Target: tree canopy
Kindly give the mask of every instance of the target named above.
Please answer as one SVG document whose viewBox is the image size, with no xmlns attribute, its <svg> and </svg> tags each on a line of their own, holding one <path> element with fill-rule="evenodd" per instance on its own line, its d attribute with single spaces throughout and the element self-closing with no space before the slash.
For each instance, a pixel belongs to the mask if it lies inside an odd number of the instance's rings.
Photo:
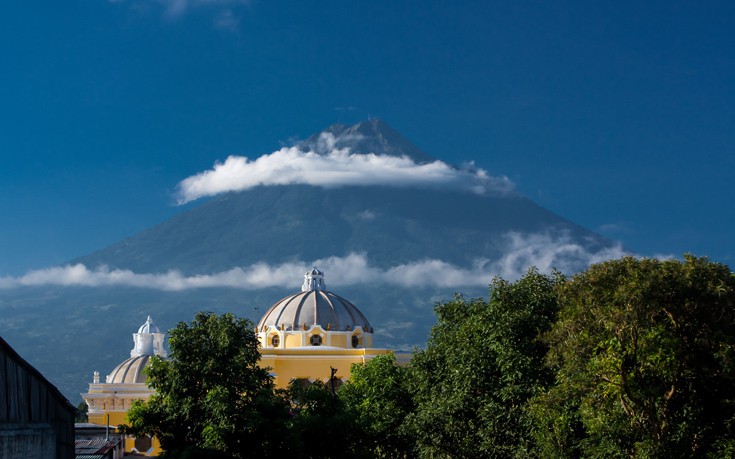
<svg viewBox="0 0 735 459">
<path fill-rule="evenodd" d="M 286 423 L 289 418 L 287 400 L 276 394 L 268 370 L 258 365 L 259 355 L 252 323 L 229 314 L 218 315 L 208 312 L 199 312 L 191 323 L 180 322 L 169 334 L 170 358 L 166 360 L 154 356 L 147 370 L 149 386 L 157 391 L 147 401 L 135 404 L 128 414 L 129 425 L 123 427 L 124 431 L 138 435 L 148 434 L 157 436 L 166 452 L 197 448 L 216 450 L 236 458 L 247 457 L 261 453 L 272 456 L 286 447 Z"/>
<path fill-rule="evenodd" d="M 339 397 L 354 415 L 362 435 L 362 442 L 367 450 L 371 452 L 371 457 L 382 458 L 400 458 L 409 457 L 413 454 L 414 446 L 413 437 L 406 423 L 406 418 L 414 409 L 413 399 L 409 390 L 407 369 L 398 365 L 393 354 L 377 356 L 365 363 L 352 365 L 350 380 L 339 391 Z"/>
<path fill-rule="evenodd" d="M 539 274 L 534 268 L 514 283 L 496 277 L 491 283 L 488 300 L 456 298 L 435 306 L 437 319 L 424 350 L 417 350 L 408 366 L 402 368 L 390 354 L 352 367 L 352 379 L 336 392 L 320 381 L 308 386 L 295 381 L 287 391 L 275 390 L 267 369 L 259 367 L 257 341 L 250 322 L 227 314 L 198 313 L 192 323 L 180 323 L 170 334 L 171 359 L 152 358 L 148 384 L 158 392 L 145 403 L 137 403 L 129 413 L 128 433 L 157 435 L 167 452 L 196 447 L 199 458 L 206 449 L 235 458 L 250 457 L 498 458 L 671 457 L 704 458 L 735 458 L 735 277 L 727 266 L 687 255 L 682 261 L 626 258 L 599 263 L 570 278 Z"/>
<path fill-rule="evenodd" d="M 302 385 L 300 381 L 294 380 L 288 388 L 288 395 L 292 405 L 293 417 L 289 424 L 292 434 L 294 449 L 291 457 L 310 459 L 331 459 L 373 457 L 367 450 L 363 432 L 356 413 L 337 396 L 330 385 L 317 380 L 313 383 Z"/>
<path fill-rule="evenodd" d="M 724 457 L 732 454 L 735 422 L 735 279 L 727 266 L 686 255 L 684 261 L 626 258 L 600 263 L 577 275 L 560 289 L 561 313 L 545 341 L 550 345 L 549 363 L 557 372 L 556 385 L 535 400 L 532 409 L 536 416 L 541 452 L 548 457 Z"/>
<path fill-rule="evenodd" d="M 436 307 L 437 323 L 432 329 L 426 349 L 416 353 L 410 365 L 410 384 L 416 407 L 410 418 L 420 457 L 476 458 L 481 457 L 523 457 L 532 449 L 529 423 L 523 409 L 527 400 L 547 388 L 553 380 L 553 375 L 543 364 L 547 348 L 538 337 L 550 329 L 558 308 L 555 286 L 563 279 L 559 276 L 545 276 L 532 269 L 523 278 L 513 283 L 496 278 L 491 284 L 489 302 L 478 299 L 467 300 L 459 296 Z"/>
</svg>

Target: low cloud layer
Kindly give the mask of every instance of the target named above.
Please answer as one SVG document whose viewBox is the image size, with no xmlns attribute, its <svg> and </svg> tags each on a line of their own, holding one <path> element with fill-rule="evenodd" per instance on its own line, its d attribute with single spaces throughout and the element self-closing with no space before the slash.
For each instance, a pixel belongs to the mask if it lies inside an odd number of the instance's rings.
<svg viewBox="0 0 735 459">
<path fill-rule="evenodd" d="M 268 287 L 279 287 L 291 290 L 299 288 L 304 270 L 314 263 L 326 272 L 328 287 L 366 284 L 389 285 L 407 288 L 429 286 L 452 288 L 487 286 L 495 275 L 514 281 L 524 274 L 530 266 L 536 266 L 541 272 L 549 273 L 555 268 L 569 275 L 584 269 L 590 264 L 626 255 L 619 244 L 596 252 L 591 252 L 564 235 L 508 233 L 505 237 L 508 246 L 503 256 L 496 260 L 478 259 L 469 267 L 462 267 L 440 260 L 420 260 L 383 269 L 370 265 L 367 254 L 351 253 L 344 257 L 332 257 L 306 262 L 292 262 L 275 265 L 259 263 L 209 275 L 186 276 L 177 271 L 154 274 L 135 273 L 131 271 L 105 268 L 90 269 L 81 264 L 32 271 L 20 277 L 0 277 L 0 289 L 30 286 L 83 286 L 90 287 L 125 286 L 173 291 L 202 288 L 225 287 L 253 290 Z"/>
<path fill-rule="evenodd" d="M 242 156 L 230 156 L 222 163 L 216 163 L 213 168 L 185 179 L 178 184 L 176 192 L 177 203 L 183 204 L 200 198 L 233 191 L 241 191 L 261 185 L 281 185 L 304 184 L 329 188 L 357 185 L 361 186 L 378 185 L 400 187 L 426 187 L 458 189 L 478 193 L 506 193 L 512 191 L 513 185 L 507 177 L 492 177 L 485 170 L 473 168 L 457 169 L 439 160 L 426 164 L 418 164 L 408 157 L 368 154 L 353 154 L 346 148 L 335 148 L 335 138 L 329 134 L 322 134 L 319 152 L 303 151 L 298 147 L 287 147 L 252 160 Z"/>
</svg>

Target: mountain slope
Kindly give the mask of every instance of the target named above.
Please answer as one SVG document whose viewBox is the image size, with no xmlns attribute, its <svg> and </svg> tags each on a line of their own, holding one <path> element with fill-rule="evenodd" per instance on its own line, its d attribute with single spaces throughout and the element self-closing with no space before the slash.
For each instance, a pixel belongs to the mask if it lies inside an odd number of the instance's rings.
<svg viewBox="0 0 735 459">
<path fill-rule="evenodd" d="M 493 259 L 503 254 L 503 236 L 509 233 L 533 234 L 551 231 L 568 236 L 590 250 L 598 250 L 610 242 L 558 216 L 515 193 L 483 194 L 436 188 L 402 188 L 373 185 L 330 188 L 302 185 L 261 186 L 218 196 L 159 225 L 91 254 L 72 260 L 90 267 L 104 265 L 141 272 L 158 272 L 176 269 L 188 274 L 208 274 L 258 262 L 279 263 L 292 260 L 310 261 L 330 256 L 343 256 L 352 252 L 365 253 L 372 262 L 383 268 L 420 259 L 436 259 L 465 266 L 480 258 Z M 300 148 L 317 151 L 324 148 L 320 139 L 330 135 L 336 148 L 348 148 L 350 152 L 409 157 L 418 162 L 431 162 L 433 158 L 420 150 L 380 120 L 371 120 L 352 126 L 334 125 L 302 142 Z"/>
<path fill-rule="evenodd" d="M 431 260 L 429 270 L 457 266 L 461 277 L 467 272 L 478 273 L 476 260 L 497 260 L 513 249 L 529 254 L 525 238 L 512 247 L 508 235 L 561 235 L 561 248 L 595 253 L 612 245 L 609 241 L 560 217 L 517 194 L 479 194 L 453 189 L 397 187 L 373 185 L 331 188 L 303 185 L 258 186 L 244 191 L 217 195 L 148 230 L 72 261 L 93 268 L 100 266 L 129 269 L 137 273 L 161 273 L 176 269 L 187 275 L 210 274 L 260 263 L 276 266 L 288 262 L 307 265 L 315 260 L 357 253 L 366 255 L 370 267 L 390 276 L 389 268 Z M 129 355 L 132 334 L 150 313 L 163 330 L 190 319 L 196 311 L 232 312 L 256 321 L 269 306 L 286 295 L 299 290 L 302 278 L 295 278 L 289 286 L 251 289 L 214 287 L 175 291 L 123 286 L 83 287 L 41 286 L 0 290 L 0 333 L 12 346 L 51 380 L 75 403 L 96 369 L 104 375 Z M 376 329 L 376 346 L 405 349 L 422 345 L 434 320 L 433 305 L 459 291 L 469 296 L 487 295 L 486 288 L 495 272 L 488 263 L 470 285 L 442 284 L 434 281 L 412 284 L 381 282 L 334 284 L 339 273 L 326 271 L 327 286 L 357 305 Z M 324 139 L 352 152 L 408 157 L 421 164 L 435 161 L 381 121 L 372 120 L 353 126 L 334 125 L 304 141 L 299 148 L 323 153 Z M 533 256 L 516 258 L 514 269 L 526 270 Z"/>
<path fill-rule="evenodd" d="M 335 190 L 293 185 L 281 187 L 261 187 L 243 192 L 226 194 L 179 215 L 159 225 L 92 254 L 73 260 L 89 267 L 104 265 L 141 272 L 158 272 L 177 269 L 187 274 L 206 274 L 263 261 L 278 263 L 290 260 L 308 261 L 331 256 L 342 256 L 351 252 L 367 253 L 371 261 L 382 267 L 428 258 L 465 265 L 477 258 L 494 258 L 502 253 L 501 237 L 508 232 L 536 233 L 550 230 L 567 231 L 574 239 L 599 248 L 605 244 L 605 240 L 559 217 L 522 197 L 494 197 L 434 190 L 392 189 L 381 187 L 352 187 Z"/>
</svg>

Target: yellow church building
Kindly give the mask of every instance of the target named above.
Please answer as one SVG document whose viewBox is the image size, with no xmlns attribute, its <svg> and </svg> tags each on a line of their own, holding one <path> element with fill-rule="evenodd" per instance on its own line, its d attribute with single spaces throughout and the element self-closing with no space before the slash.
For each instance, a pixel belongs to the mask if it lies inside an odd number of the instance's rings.
<svg viewBox="0 0 735 459">
<path fill-rule="evenodd" d="M 104 382 L 100 382 L 99 372 L 95 371 L 87 393 L 81 394 L 88 406 L 88 422 L 100 425 L 107 425 L 115 427 L 126 422 L 125 416 L 135 400 L 147 400 L 153 392 L 146 383 L 146 375 L 142 372 L 154 354 L 166 359 L 167 353 L 164 347 L 164 336 L 149 315 L 146 321 L 133 336 L 134 346 L 130 353 L 130 357 L 119 364 L 106 377 Z M 160 451 L 160 447 L 155 437 L 125 438 L 125 452 L 132 451 L 147 455 L 157 455 Z"/>
<path fill-rule="evenodd" d="M 262 366 L 270 369 L 276 387 L 285 388 L 293 379 L 308 383 L 318 381 L 329 382 L 334 368 L 337 386 L 349 379 L 351 364 L 368 362 L 376 356 L 394 352 L 387 349 L 373 348 L 373 329 L 367 319 L 353 303 L 326 289 L 323 272 L 315 268 L 305 273 L 301 291 L 290 295 L 274 303 L 262 317 L 256 327 Z M 134 345 L 129 358 L 120 364 L 101 382 L 96 371 L 87 393 L 81 394 L 89 407 L 89 423 L 116 426 L 125 422 L 125 416 L 135 399 L 146 400 L 153 392 L 145 383 L 146 377 L 143 370 L 152 356 L 157 355 L 165 359 L 167 354 L 164 348 L 164 336 L 149 317 L 133 336 Z M 126 438 L 125 450 L 154 456 L 161 451 L 156 438 Z M 408 363 L 411 354 L 395 354 L 399 364 Z"/>
<path fill-rule="evenodd" d="M 313 381 L 320 380 L 326 383 L 330 380 L 332 367 L 336 370 L 335 378 L 343 383 L 350 377 L 350 366 L 355 363 L 363 363 L 378 355 L 392 353 L 387 349 L 373 349 L 373 328 L 359 309 L 346 299 L 327 290 L 322 271 L 314 268 L 305 274 L 301 292 L 290 295 L 275 303 L 263 316 L 256 327 L 261 355 L 261 364 L 271 369 L 275 385 L 284 389 L 293 380 Z M 409 354 L 398 354 L 398 363 L 407 362 Z"/>
</svg>

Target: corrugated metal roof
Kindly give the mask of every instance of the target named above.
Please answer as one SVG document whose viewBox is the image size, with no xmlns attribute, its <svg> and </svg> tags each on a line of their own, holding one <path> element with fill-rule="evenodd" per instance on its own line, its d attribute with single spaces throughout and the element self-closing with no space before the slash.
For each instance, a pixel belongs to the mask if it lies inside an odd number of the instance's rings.
<svg viewBox="0 0 735 459">
<path fill-rule="evenodd" d="M 76 457 L 79 458 L 83 456 L 90 456 L 102 458 L 107 453 L 116 446 L 116 442 L 103 439 L 90 439 L 86 440 L 75 440 L 75 447 Z"/>
</svg>

